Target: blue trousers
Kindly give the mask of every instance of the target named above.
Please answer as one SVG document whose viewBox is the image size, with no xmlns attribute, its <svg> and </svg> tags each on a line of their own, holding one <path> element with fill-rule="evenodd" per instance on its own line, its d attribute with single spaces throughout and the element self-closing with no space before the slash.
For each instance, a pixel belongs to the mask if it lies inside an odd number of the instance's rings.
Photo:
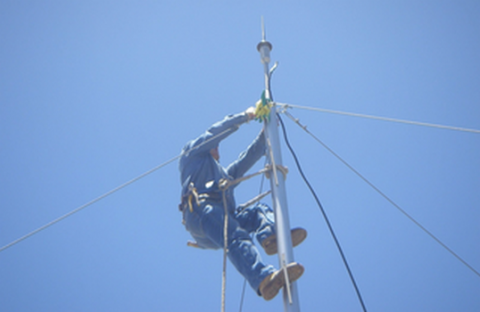
<svg viewBox="0 0 480 312">
<path fill-rule="evenodd" d="M 264 264 L 257 248 L 252 241 L 251 234 L 255 237 L 260 244 L 268 237 L 274 233 L 274 220 L 272 208 L 264 204 L 258 204 L 252 207 L 249 207 L 238 213 L 230 212 L 228 216 L 228 230 L 227 235 L 228 253 L 228 257 L 237 270 L 245 277 L 253 289 L 258 292 L 259 286 L 265 277 L 275 271 L 274 266 Z M 223 249 L 224 245 L 224 207 L 221 202 L 207 201 L 197 206 L 193 204 L 193 213 L 187 208 L 183 213 L 186 228 L 191 234 L 201 248 L 208 249 Z"/>
</svg>

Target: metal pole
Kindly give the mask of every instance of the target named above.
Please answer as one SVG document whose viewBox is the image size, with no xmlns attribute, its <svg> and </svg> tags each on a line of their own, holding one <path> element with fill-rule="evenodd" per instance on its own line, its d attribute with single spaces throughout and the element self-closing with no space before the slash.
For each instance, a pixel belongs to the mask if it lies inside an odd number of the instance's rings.
<svg viewBox="0 0 480 312">
<path fill-rule="evenodd" d="M 279 263 L 281 268 L 294 261 L 289 220 L 285 183 L 285 177 L 281 171 L 277 171 L 277 174 L 272 174 L 270 179 L 272 194 L 273 207 L 275 218 L 277 239 Z M 278 122 L 275 103 L 270 112 L 270 120 L 265 122 L 265 131 L 269 155 L 267 156 L 272 166 L 282 166 L 282 160 L 279 137 Z M 269 69 L 270 53 L 272 46 L 266 39 L 264 25 L 262 17 L 262 41 L 256 46 L 261 56 L 261 61 L 264 65 L 265 83 L 265 98 L 272 100 L 270 86 L 270 81 L 271 73 Z M 287 285 L 283 290 L 284 311 L 289 312 L 300 312 L 297 284 L 297 282 L 290 284 L 290 290 Z"/>
</svg>

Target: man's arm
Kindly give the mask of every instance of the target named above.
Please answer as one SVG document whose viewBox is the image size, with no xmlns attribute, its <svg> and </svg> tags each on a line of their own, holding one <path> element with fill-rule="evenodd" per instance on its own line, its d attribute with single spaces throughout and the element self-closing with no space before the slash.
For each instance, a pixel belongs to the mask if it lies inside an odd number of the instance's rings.
<svg viewBox="0 0 480 312">
<path fill-rule="evenodd" d="M 266 153 L 265 137 L 263 129 L 257 137 L 244 152 L 241 153 L 238 159 L 228 166 L 227 173 L 234 179 L 241 177 Z"/>
<path fill-rule="evenodd" d="M 217 147 L 220 141 L 221 141 L 233 133 L 238 129 L 240 125 L 246 122 L 250 119 L 246 112 L 242 112 L 234 115 L 230 115 L 226 116 L 223 120 L 218 122 L 214 124 L 201 135 L 195 139 L 188 142 L 185 146 L 182 151 L 183 154 L 188 154 L 189 156 L 202 153 L 209 152 L 211 149 Z"/>
</svg>

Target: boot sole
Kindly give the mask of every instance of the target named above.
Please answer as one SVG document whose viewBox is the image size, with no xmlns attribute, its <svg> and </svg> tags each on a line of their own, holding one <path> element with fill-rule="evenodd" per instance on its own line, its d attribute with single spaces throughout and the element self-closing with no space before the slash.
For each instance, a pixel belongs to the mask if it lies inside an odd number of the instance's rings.
<svg viewBox="0 0 480 312">
<path fill-rule="evenodd" d="M 282 288 L 286 285 L 285 278 L 285 273 L 281 270 L 276 272 L 276 275 L 271 282 L 270 287 L 264 289 L 262 295 L 264 299 L 268 301 L 272 299 L 277 295 L 281 288 Z M 287 270 L 290 283 L 292 283 L 299 279 L 303 275 L 304 271 L 304 267 L 300 264 L 294 264 L 296 265 L 287 266 Z"/>
<path fill-rule="evenodd" d="M 291 233 L 292 243 L 293 247 L 297 246 L 304 241 L 307 236 L 307 233 L 305 229 L 300 228 L 296 228 L 292 230 L 291 229 Z M 264 243 L 264 249 L 267 255 L 273 255 L 277 253 L 278 252 L 278 248 L 276 239 L 276 235 L 272 235 L 271 237 L 267 238 L 265 242 Z"/>
</svg>

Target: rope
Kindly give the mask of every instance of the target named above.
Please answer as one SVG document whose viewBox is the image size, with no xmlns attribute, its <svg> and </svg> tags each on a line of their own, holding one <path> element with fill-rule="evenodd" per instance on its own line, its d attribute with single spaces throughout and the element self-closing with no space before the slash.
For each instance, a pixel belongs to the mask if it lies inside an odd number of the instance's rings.
<svg viewBox="0 0 480 312">
<path fill-rule="evenodd" d="M 480 133 L 480 130 L 474 129 L 465 128 L 436 124 L 420 122 L 399 119 L 384 117 L 362 114 L 346 112 L 326 109 L 310 107 L 288 104 L 281 103 L 277 103 L 277 105 L 282 106 L 286 109 L 287 108 L 297 108 L 306 110 L 310 110 L 328 113 L 335 114 L 357 117 L 393 122 L 421 126 L 437 128 L 450 130 L 467 132 L 474 133 Z"/>
<path fill-rule="evenodd" d="M 261 174 L 268 172 L 270 169 L 270 167 L 266 166 L 266 167 L 262 169 L 255 173 L 245 176 L 230 181 L 225 179 L 220 181 L 222 187 L 226 189 L 232 186 L 240 183 L 244 181 L 254 177 Z"/>
<path fill-rule="evenodd" d="M 240 302 L 239 312 L 242 312 L 244 299 L 245 299 L 245 293 L 247 280 L 245 278 L 243 284 L 241 297 Z M 261 194 L 263 189 L 263 185 L 265 176 L 264 174 L 261 179 L 259 191 L 259 194 Z M 267 166 L 267 159 L 265 159 L 264 167 L 265 166 Z"/>
<path fill-rule="evenodd" d="M 270 169 L 264 168 L 257 172 L 231 181 L 224 179 L 220 181 L 219 186 L 222 191 L 222 197 L 224 208 L 224 237 L 223 258 L 222 281 L 221 309 L 222 312 L 225 312 L 226 292 L 226 269 L 227 265 L 228 243 L 228 220 L 229 214 L 228 209 L 225 192 L 229 187 L 233 186 L 258 175 L 264 173 Z M 246 203 L 250 206 L 251 202 L 257 201 L 267 194 L 261 194 L 253 199 Z"/>
<path fill-rule="evenodd" d="M 287 112 L 283 112 L 291 119 L 318 142 L 332 154 L 359 177 L 396 208 L 404 215 L 409 219 L 423 231 L 433 239 L 468 268 L 474 273 L 480 277 L 480 272 L 475 269 L 457 254 L 439 239 L 435 235 L 429 231 L 397 204 L 385 194 L 366 178 L 332 150 L 324 143 L 314 135 L 301 124 L 298 119 L 293 118 L 293 116 Z"/>
<path fill-rule="evenodd" d="M 273 174 L 276 187 L 277 185 L 278 187 L 279 183 L 276 169 L 277 167 L 275 163 L 275 159 L 273 153 L 272 146 L 271 148 L 271 143 L 269 138 L 266 138 L 266 140 L 268 148 L 268 154 L 270 158 L 271 164 L 273 170 Z"/>
<path fill-rule="evenodd" d="M 236 208 L 237 213 L 240 213 L 245 209 L 250 206 L 251 206 L 259 201 L 271 193 L 270 189 L 269 191 L 264 192 L 256 196 L 247 202 L 242 204 Z"/>
<path fill-rule="evenodd" d="M 223 179 L 219 182 L 219 186 L 222 191 L 222 197 L 224 208 L 224 236 L 223 259 L 222 282 L 221 311 L 225 312 L 226 290 L 226 269 L 227 265 L 228 243 L 228 215 L 229 217 L 228 209 L 225 192 L 230 187 L 261 174 L 266 173 L 271 170 L 271 166 L 264 166 L 266 167 L 255 173 L 232 180 Z M 268 191 L 258 195 L 257 196 L 243 205 L 241 205 L 245 208 L 258 201 L 271 192 Z M 243 293 L 242 295 L 242 303 L 243 301 Z M 262 182 L 263 185 L 263 179 Z"/>
<path fill-rule="evenodd" d="M 225 192 L 228 187 L 228 185 L 223 189 L 222 190 L 222 196 L 224 208 L 224 237 L 223 260 L 222 283 L 222 288 L 221 311 L 225 312 L 226 287 L 226 270 L 227 264 L 228 242 L 228 209 L 226 199 Z"/>
</svg>

